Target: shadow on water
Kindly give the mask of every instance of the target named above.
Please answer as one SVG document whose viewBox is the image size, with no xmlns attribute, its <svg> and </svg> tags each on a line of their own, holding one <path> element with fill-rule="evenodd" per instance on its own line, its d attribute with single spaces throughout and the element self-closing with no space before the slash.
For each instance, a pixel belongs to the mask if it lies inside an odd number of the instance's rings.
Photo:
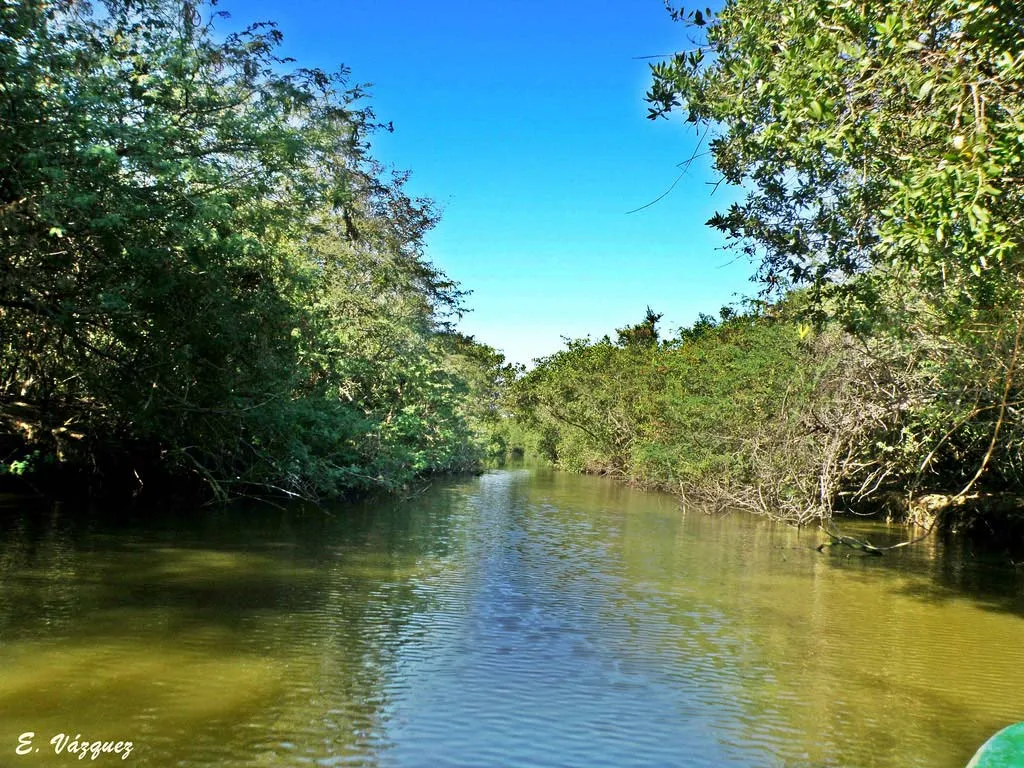
<svg viewBox="0 0 1024 768">
<path fill-rule="evenodd" d="M 976 539 L 964 534 L 948 533 L 934 533 L 929 538 L 903 549 L 891 550 L 880 556 L 869 556 L 839 546 L 826 551 L 823 558 L 831 565 L 871 579 L 876 573 L 882 580 L 894 576 L 902 580 L 901 592 L 916 599 L 938 603 L 966 599 L 979 607 L 1024 618 L 1024 564 L 1015 561 L 1006 547 L 994 542 Z M 893 545 L 914 537 L 920 532 L 896 525 L 861 520 L 841 523 L 842 530 L 879 546 Z"/>
<path fill-rule="evenodd" d="M 279 764 L 350 755 L 373 755 L 368 745 L 381 738 L 386 700 L 384 678 L 411 618 L 428 607 L 432 598 L 419 587 L 445 564 L 450 511 L 442 493 L 420 514 L 397 502 L 373 502 L 336 509 L 242 505 L 195 512 L 5 504 L 0 511 L 0 693 L 0 745 L 15 744 L 20 733 L 56 734 L 73 728 L 85 738 L 133 738 L 146 749 L 132 756 L 137 765 L 168 765 L 186 757 L 226 765 L 249 765 L 255 756 Z M 21 765 L 52 765 L 45 748 L 40 756 L 27 756 Z M 334 733 L 330 740 L 311 738 L 313 734 Z"/>
<path fill-rule="evenodd" d="M 1004 725 L 1024 718 L 1022 631 L 1021 575 L 999 551 L 986 551 L 964 538 L 933 539 L 877 558 L 837 548 L 819 554 L 814 548 L 825 538 L 816 530 L 799 531 L 738 513 L 716 518 L 692 511 L 684 515 L 672 499 L 652 500 L 611 483 L 589 480 L 581 490 L 576 478 L 555 475 L 538 478 L 533 488 L 540 504 L 565 510 L 577 505 L 593 514 L 608 513 L 602 539 L 611 545 L 610 559 L 626 566 L 626 602 L 619 611 L 645 613 L 636 622 L 650 629 L 651 615 L 669 616 L 678 630 L 672 637 L 699 641 L 690 658 L 702 659 L 691 674 L 736 681 L 735 701 L 744 702 L 743 741 L 749 744 L 760 733 L 787 734 L 788 747 L 772 746 L 774 755 L 794 754 L 793 745 L 801 745 L 806 758 L 789 757 L 784 765 L 923 766 L 961 766 L 986 737 Z M 907 535 L 902 528 L 858 521 L 849 530 L 878 544 L 897 543 Z"/>
</svg>

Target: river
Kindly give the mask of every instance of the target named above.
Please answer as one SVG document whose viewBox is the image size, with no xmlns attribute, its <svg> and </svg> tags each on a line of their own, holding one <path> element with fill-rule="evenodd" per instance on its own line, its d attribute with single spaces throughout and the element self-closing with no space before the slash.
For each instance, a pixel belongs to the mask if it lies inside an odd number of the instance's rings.
<svg viewBox="0 0 1024 768">
<path fill-rule="evenodd" d="M 0 509 L 0 767 L 75 765 L 85 741 L 132 742 L 131 752 L 86 754 L 83 762 L 145 766 L 539 766 L 705 766 L 813 768 L 961 768 L 990 733 L 1024 717 L 1024 573 L 1001 554 L 974 552 L 962 542 L 931 541 L 877 558 L 838 548 L 817 553 L 818 535 L 745 516 L 682 512 L 673 497 L 636 492 L 603 479 L 536 470 L 499 470 L 468 480 L 438 483 L 412 499 L 327 508 L 238 506 L 172 515 L 30 507 L 8 501 Z M 858 528 L 880 542 L 903 535 L 877 523 Z"/>
</svg>

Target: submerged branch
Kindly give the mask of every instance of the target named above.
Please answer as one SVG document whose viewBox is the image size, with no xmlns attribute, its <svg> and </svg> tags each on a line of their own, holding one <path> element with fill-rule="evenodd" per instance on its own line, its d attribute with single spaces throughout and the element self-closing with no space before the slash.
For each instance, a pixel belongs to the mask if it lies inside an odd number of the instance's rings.
<svg viewBox="0 0 1024 768">
<path fill-rule="evenodd" d="M 819 527 L 832 541 L 823 543 L 815 549 L 819 552 L 823 552 L 826 547 L 847 546 L 874 556 L 881 556 L 886 552 L 916 544 L 928 538 L 937 527 L 942 514 L 936 514 L 923 533 L 917 536 L 892 545 L 880 546 L 873 545 L 865 539 L 860 539 L 844 534 L 840 530 L 830 518 Z"/>
</svg>

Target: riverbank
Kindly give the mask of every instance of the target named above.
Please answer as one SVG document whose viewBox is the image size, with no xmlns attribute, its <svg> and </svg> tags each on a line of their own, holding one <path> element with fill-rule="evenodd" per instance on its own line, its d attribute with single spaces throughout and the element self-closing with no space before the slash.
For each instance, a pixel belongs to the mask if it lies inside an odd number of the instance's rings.
<svg viewBox="0 0 1024 768">
<path fill-rule="evenodd" d="M 455 330 L 465 294 L 426 255 L 425 238 L 438 219 L 433 203 L 406 190 L 407 174 L 384 166 L 372 153 L 369 137 L 382 128 L 347 72 L 304 68 L 281 56 L 282 36 L 273 23 L 254 24 L 228 35 L 223 18 L 202 4 L 186 3 L 195 26 L 175 0 L 148 0 L 107 9 L 103 4 L 21 3 L 0 13 L 0 50 L 8 120 L 0 133 L 0 264 L 0 475 L 20 476 L 45 492 L 55 482 L 99 493 L 147 493 L 147 488 L 198 485 L 215 501 L 252 494 L 323 499 L 403 486 L 422 474 L 473 468 L 489 451 L 486 425 L 507 367 L 500 353 Z"/>
<path fill-rule="evenodd" d="M 511 386 L 507 401 L 520 431 L 519 444 L 566 470 L 608 475 L 637 486 L 670 492 L 695 505 L 721 509 L 741 509 L 799 525 L 812 524 L 846 512 L 888 515 L 927 527 L 937 518 L 947 528 L 991 529 L 1024 545 L 1017 502 L 1024 494 L 1017 468 L 1024 439 L 1018 412 L 1005 406 L 1007 391 L 979 378 L 985 369 L 965 367 L 944 352 L 926 358 L 888 333 L 857 336 L 833 323 L 816 328 L 800 320 L 808 309 L 806 296 L 795 293 L 777 305 L 739 314 L 725 307 L 717 320 L 707 316 L 670 337 L 662 337 L 657 326 L 660 316 L 649 311 L 645 322 L 618 330 L 618 339 L 578 339 L 538 364 Z M 990 363 L 1000 364 L 994 351 Z"/>
</svg>

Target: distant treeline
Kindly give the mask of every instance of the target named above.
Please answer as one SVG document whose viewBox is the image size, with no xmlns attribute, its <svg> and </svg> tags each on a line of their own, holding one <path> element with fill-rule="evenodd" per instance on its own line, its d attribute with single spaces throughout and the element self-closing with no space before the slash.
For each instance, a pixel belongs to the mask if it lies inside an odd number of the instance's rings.
<svg viewBox="0 0 1024 768">
<path fill-rule="evenodd" d="M 213 27 L 220 18 L 209 5 L 178 0 L 23 0 L 0 9 L 0 473 L 33 482 L 80 479 L 99 490 L 142 489 L 160 479 L 187 480 L 217 498 L 254 493 L 320 497 L 367 489 L 399 487 L 421 473 L 473 469 L 487 452 L 485 424 L 495 417 L 498 391 L 509 370 L 499 354 L 451 330 L 460 307 L 460 290 L 424 258 L 423 237 L 436 221 L 430 202 L 405 193 L 405 175 L 387 170 L 370 155 L 368 137 L 380 127 L 347 73 L 298 68 L 275 53 L 282 37 L 271 23 L 226 35 Z"/>
<path fill-rule="evenodd" d="M 658 338 L 655 314 L 611 340 L 579 341 L 543 361 L 513 390 L 512 408 L 532 431 L 538 449 L 567 468 L 604 472 L 722 504 L 737 504 L 794 520 L 820 519 L 838 506 L 875 508 L 887 499 L 942 494 L 938 503 L 983 502 L 997 492 L 1021 493 L 1024 478 L 1024 348 L 1024 6 L 1012 1 L 910 0 L 899 2 L 729 0 L 720 11 L 678 9 L 671 16 L 688 27 L 688 49 L 652 66 L 651 118 L 682 113 L 723 182 L 740 186 L 741 199 L 708 221 L 753 262 L 762 291 L 759 311 L 704 319 L 670 339 Z"/>
</svg>

